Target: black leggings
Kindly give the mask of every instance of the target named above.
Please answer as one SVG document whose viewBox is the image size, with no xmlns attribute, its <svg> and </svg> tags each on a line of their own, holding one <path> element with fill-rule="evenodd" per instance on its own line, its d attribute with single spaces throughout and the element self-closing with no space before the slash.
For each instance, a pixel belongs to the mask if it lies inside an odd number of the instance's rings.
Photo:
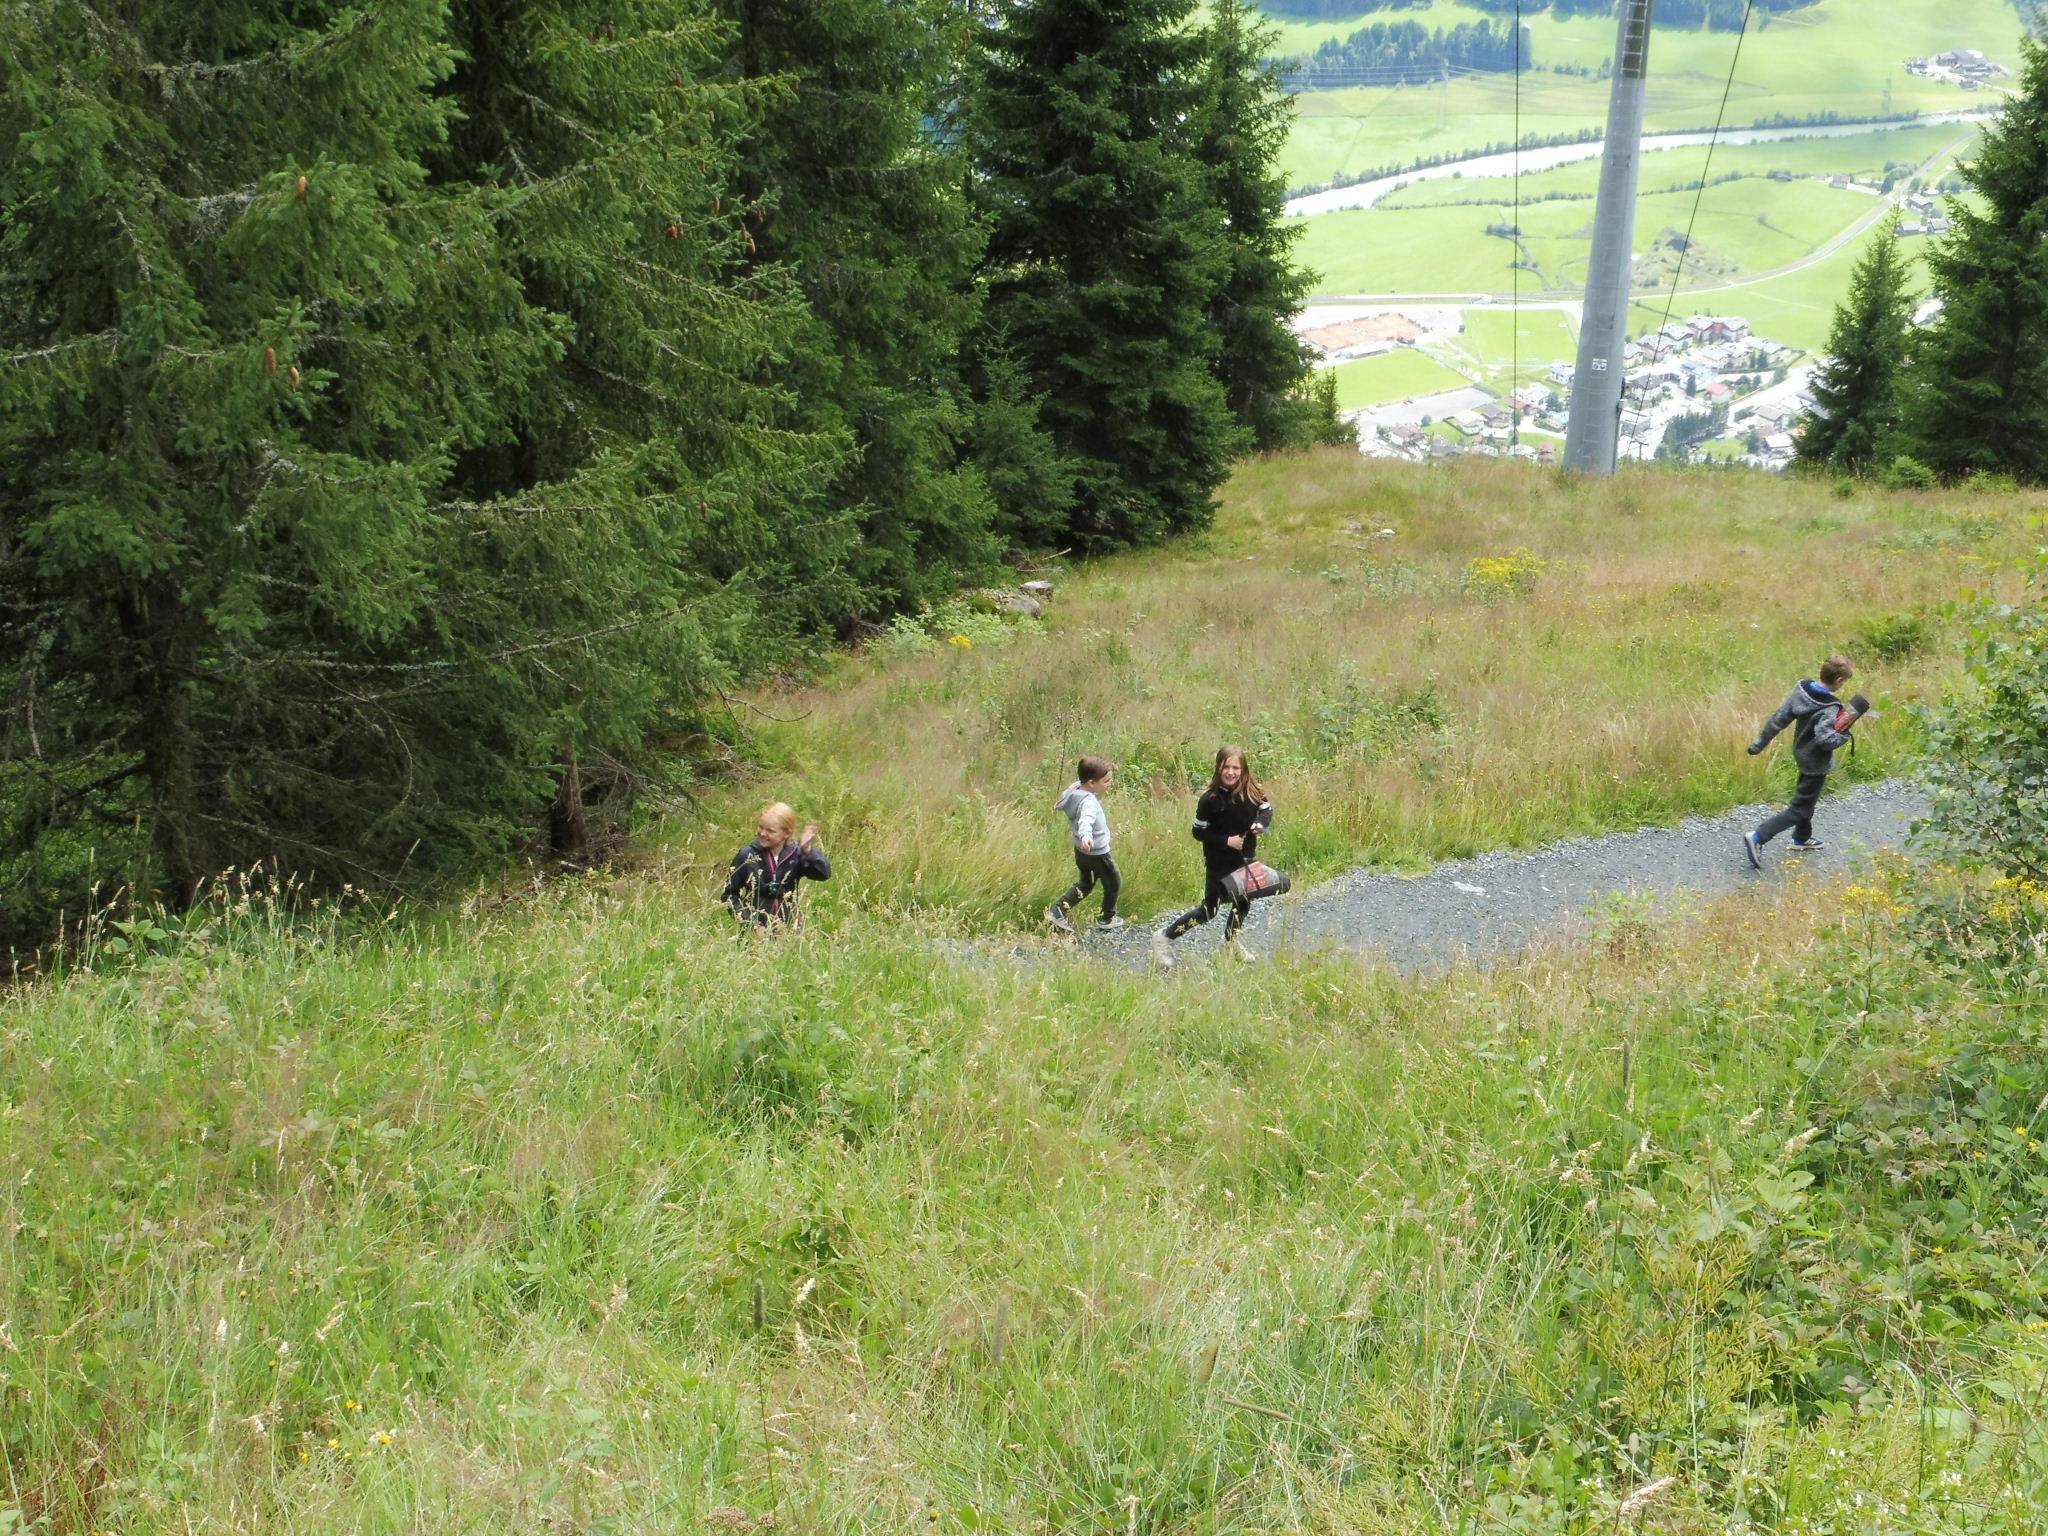
<svg viewBox="0 0 2048 1536">
<path fill-rule="evenodd" d="M 1792 830 L 1796 841 L 1805 842 L 1812 837 L 1812 819 L 1827 778 L 1827 773 L 1814 774 L 1801 772 L 1793 799 L 1786 808 L 1764 821 L 1756 830 L 1755 836 L 1759 845 L 1767 844 L 1783 831 Z"/>
<path fill-rule="evenodd" d="M 1195 927 L 1212 920 L 1226 902 L 1231 906 L 1224 935 L 1226 942 L 1238 933 L 1248 916 L 1251 904 L 1249 899 L 1232 899 L 1224 889 L 1220 880 L 1212 878 L 1208 881 L 1203 902 L 1173 920 L 1164 931 L 1167 940 L 1177 940 Z"/>
<path fill-rule="evenodd" d="M 1106 923 L 1114 919 L 1121 888 L 1121 875 L 1111 853 L 1095 854 L 1075 850 L 1075 861 L 1079 872 L 1076 882 L 1056 904 L 1061 911 L 1071 909 L 1086 898 L 1099 880 L 1103 888 L 1101 920 Z"/>
</svg>

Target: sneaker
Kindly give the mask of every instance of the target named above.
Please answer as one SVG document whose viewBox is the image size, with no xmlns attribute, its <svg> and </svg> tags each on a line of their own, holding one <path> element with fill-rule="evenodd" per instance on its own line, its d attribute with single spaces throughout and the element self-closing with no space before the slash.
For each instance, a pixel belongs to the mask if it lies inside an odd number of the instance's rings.
<svg viewBox="0 0 2048 1536">
<path fill-rule="evenodd" d="M 1056 905 L 1045 909 L 1044 921 L 1057 932 L 1070 936 L 1074 934 L 1075 930 L 1064 909 Z"/>
<path fill-rule="evenodd" d="M 1810 838 L 1804 841 L 1794 840 L 1788 845 L 1791 851 L 1803 853 L 1821 850 L 1825 845 L 1817 838 Z"/>
<path fill-rule="evenodd" d="M 1259 957 L 1246 947 L 1241 939 L 1233 939 L 1228 946 L 1235 959 L 1243 963 L 1255 963 Z"/>
<path fill-rule="evenodd" d="M 1170 943 L 1163 930 L 1156 930 L 1151 935 L 1150 946 L 1151 956 L 1155 964 L 1162 969 L 1171 969 L 1176 962 L 1170 947 Z"/>
<path fill-rule="evenodd" d="M 1743 844 L 1748 861 L 1753 869 L 1761 870 L 1760 848 L 1754 830 L 1743 834 Z"/>
<path fill-rule="evenodd" d="M 1113 916 L 1098 921 L 1094 926 L 1097 932 L 1109 932 L 1122 929 L 1127 926 L 1125 920 L 1119 916 Z"/>
</svg>

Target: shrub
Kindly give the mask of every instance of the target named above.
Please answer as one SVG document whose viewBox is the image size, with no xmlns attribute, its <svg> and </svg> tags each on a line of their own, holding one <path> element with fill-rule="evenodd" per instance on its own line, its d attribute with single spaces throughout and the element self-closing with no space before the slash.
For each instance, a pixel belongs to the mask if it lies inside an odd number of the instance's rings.
<svg viewBox="0 0 2048 1536">
<path fill-rule="evenodd" d="M 1344 671 L 1334 689 L 1310 697 L 1302 734 L 1303 744 L 1315 759 L 1358 757 L 1371 761 L 1402 741 L 1440 735 L 1449 728 L 1450 708 L 1433 681 L 1414 688 L 1375 689 L 1351 670 Z"/>
<path fill-rule="evenodd" d="M 1964 481 L 1964 489 L 1976 494 L 1995 495 L 2015 494 L 2021 490 L 2020 483 L 2012 474 L 2002 472 L 1979 470 L 1971 473 Z"/>
<path fill-rule="evenodd" d="M 1926 651 L 1934 637 L 1933 625 L 1926 615 L 1918 613 L 1901 613 L 1888 616 L 1876 616 L 1865 620 L 1857 627 L 1857 650 L 1864 655 L 1884 663 L 1896 663 Z"/>
<path fill-rule="evenodd" d="M 1934 471 L 1923 463 L 1909 455 L 1900 454 L 1880 471 L 1879 482 L 1887 490 L 1933 490 L 1938 482 Z"/>
<path fill-rule="evenodd" d="M 1968 680 L 1930 723 L 1928 771 L 1933 809 L 1926 830 L 1928 839 L 1965 864 L 1988 866 L 2003 874 L 2048 884 L 2048 594 L 2042 591 L 2048 556 L 2036 556 L 2029 567 L 2027 599 L 2014 607 L 1985 605 L 1972 627 L 1966 651 Z"/>
<path fill-rule="evenodd" d="M 985 649 L 1002 645 L 1021 629 L 1035 628 L 1038 620 L 983 610 L 967 599 L 953 599 L 917 615 L 898 615 L 875 644 L 884 659 L 893 660 L 933 654 L 944 647 L 960 650 Z"/>
</svg>

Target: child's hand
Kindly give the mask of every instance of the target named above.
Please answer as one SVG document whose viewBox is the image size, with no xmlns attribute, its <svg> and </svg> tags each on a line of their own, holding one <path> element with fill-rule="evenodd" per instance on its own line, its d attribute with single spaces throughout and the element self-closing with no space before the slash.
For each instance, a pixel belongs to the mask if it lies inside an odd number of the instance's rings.
<svg viewBox="0 0 2048 1536">
<path fill-rule="evenodd" d="M 818 837 L 819 829 L 815 823 L 805 825 L 800 838 L 800 846 L 807 849 L 813 845 Z"/>
<path fill-rule="evenodd" d="M 1244 837 L 1240 835 L 1232 835 L 1226 839 L 1226 846 L 1231 849 L 1241 851 L 1244 846 Z"/>
<path fill-rule="evenodd" d="M 1084 837 L 1080 845 L 1082 853 L 1093 853 L 1093 841 L 1092 837 Z"/>
</svg>

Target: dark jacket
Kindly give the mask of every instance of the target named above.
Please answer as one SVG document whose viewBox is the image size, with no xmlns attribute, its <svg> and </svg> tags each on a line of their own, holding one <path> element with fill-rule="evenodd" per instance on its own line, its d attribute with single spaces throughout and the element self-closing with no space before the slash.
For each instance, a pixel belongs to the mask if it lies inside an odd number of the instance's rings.
<svg viewBox="0 0 2048 1536">
<path fill-rule="evenodd" d="M 1213 786 L 1204 792 L 1198 801 L 1192 835 L 1203 847 L 1207 877 L 1213 883 L 1255 860 L 1258 833 L 1270 827 L 1274 813 L 1270 801 L 1241 798 Z M 1226 841 L 1233 836 L 1244 837 L 1242 849 L 1229 848 Z"/>
<path fill-rule="evenodd" d="M 800 919 L 796 890 L 801 879 L 830 880 L 832 871 L 828 858 L 817 848 L 805 848 L 792 839 L 772 856 L 756 841 L 741 849 L 733 858 L 729 878 L 721 898 L 739 918 L 762 925 L 774 920 L 793 927 Z"/>
<path fill-rule="evenodd" d="M 1844 708 L 1844 702 L 1817 681 L 1804 680 L 1764 724 L 1748 751 L 1753 755 L 1760 753 L 1771 740 L 1789 725 L 1794 727 L 1794 754 L 1800 773 L 1825 774 L 1831 770 L 1834 752 L 1852 739 L 1849 729 L 1836 730 L 1837 712 Z"/>
</svg>

